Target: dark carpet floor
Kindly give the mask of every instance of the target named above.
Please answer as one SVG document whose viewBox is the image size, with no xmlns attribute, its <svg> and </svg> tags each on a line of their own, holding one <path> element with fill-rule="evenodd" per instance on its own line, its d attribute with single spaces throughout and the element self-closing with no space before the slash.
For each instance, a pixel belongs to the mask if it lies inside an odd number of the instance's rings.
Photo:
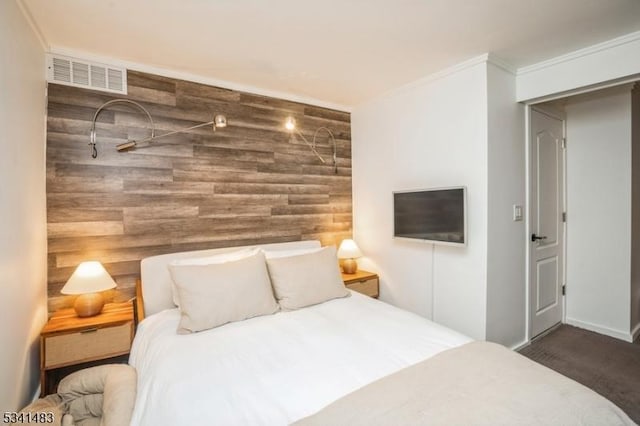
<svg viewBox="0 0 640 426">
<path fill-rule="evenodd" d="M 567 325 L 562 325 L 555 330 L 536 340 L 530 345 L 520 350 L 521 354 L 566 376 L 573 379 L 609 399 L 627 413 L 635 422 L 640 424 L 640 343 L 630 343 Z"/>
</svg>

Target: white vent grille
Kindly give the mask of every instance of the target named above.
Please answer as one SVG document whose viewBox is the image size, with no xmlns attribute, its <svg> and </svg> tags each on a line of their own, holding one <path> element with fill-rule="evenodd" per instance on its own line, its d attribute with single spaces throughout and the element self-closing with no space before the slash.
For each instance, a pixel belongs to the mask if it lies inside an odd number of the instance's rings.
<svg viewBox="0 0 640 426">
<path fill-rule="evenodd" d="M 89 85 L 89 65 L 85 63 L 76 62 L 72 62 L 72 69 L 73 73 L 72 75 L 73 79 L 73 83 L 80 85 L 87 86 Z"/>
<path fill-rule="evenodd" d="M 91 83 L 92 87 L 102 89 L 106 89 L 106 70 L 104 67 L 93 65 L 90 66 L 91 72 Z"/>
<path fill-rule="evenodd" d="M 59 58 L 53 58 L 52 65 L 52 78 L 54 81 L 71 83 L 71 65 L 70 61 Z"/>
<path fill-rule="evenodd" d="M 103 91 L 127 94 L 126 69 L 76 58 L 49 54 L 47 57 L 47 80 L 54 83 Z"/>
<path fill-rule="evenodd" d="M 123 71 L 118 69 L 108 68 L 108 89 L 120 92 L 123 90 Z"/>
</svg>

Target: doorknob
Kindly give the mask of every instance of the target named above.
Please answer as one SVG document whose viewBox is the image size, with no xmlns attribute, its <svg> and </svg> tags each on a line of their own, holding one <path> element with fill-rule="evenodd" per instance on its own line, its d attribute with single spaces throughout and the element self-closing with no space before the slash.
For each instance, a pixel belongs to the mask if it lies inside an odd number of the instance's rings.
<svg viewBox="0 0 640 426">
<path fill-rule="evenodd" d="M 534 242 L 538 240 L 544 240 L 548 237 L 544 236 L 537 236 L 534 232 L 531 236 L 531 241 Z"/>
</svg>

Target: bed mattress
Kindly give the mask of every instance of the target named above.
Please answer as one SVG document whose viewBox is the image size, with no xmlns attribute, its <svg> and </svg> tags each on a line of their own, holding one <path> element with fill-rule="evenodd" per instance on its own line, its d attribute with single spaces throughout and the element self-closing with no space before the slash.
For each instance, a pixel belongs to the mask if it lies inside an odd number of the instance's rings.
<svg viewBox="0 0 640 426">
<path fill-rule="evenodd" d="M 310 415 L 351 392 L 376 380 L 431 357 L 445 350 L 469 343 L 471 339 L 419 316 L 353 292 L 351 296 L 298 310 L 254 318 L 189 335 L 177 335 L 176 331 L 180 317 L 177 309 L 164 310 L 145 319 L 139 326 L 131 353 L 130 364 L 138 370 L 138 390 L 132 425 L 286 425 Z"/>
</svg>

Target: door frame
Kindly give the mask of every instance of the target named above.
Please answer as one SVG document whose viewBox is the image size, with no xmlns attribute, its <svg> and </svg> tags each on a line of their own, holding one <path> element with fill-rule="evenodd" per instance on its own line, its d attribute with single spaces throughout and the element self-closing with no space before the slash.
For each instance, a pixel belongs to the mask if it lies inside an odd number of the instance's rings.
<svg viewBox="0 0 640 426">
<path fill-rule="evenodd" d="M 525 298 L 526 302 L 526 339 L 529 343 L 533 337 L 531 332 L 532 328 L 531 292 L 532 288 L 532 245 L 529 238 L 533 231 L 533 225 L 531 220 L 533 211 L 532 194 L 532 181 L 531 176 L 532 166 L 531 162 L 532 160 L 531 151 L 532 147 L 531 134 L 531 112 L 534 110 L 540 113 L 562 121 L 562 129 L 563 137 L 566 141 L 566 116 L 564 112 L 549 106 L 541 106 L 537 104 L 525 104 L 525 171 L 526 175 L 525 184 L 526 202 L 527 206 L 526 211 L 527 212 L 525 224 L 525 251 L 526 255 L 525 266 L 526 274 L 525 278 L 526 290 Z M 567 159 L 568 143 L 562 151 L 563 173 L 562 177 L 563 193 L 563 211 L 567 213 Z M 568 220 L 562 223 L 563 246 L 562 275 L 563 286 L 567 284 L 567 226 Z M 561 323 L 566 323 L 566 302 L 567 296 L 564 294 L 561 301 L 562 307 L 562 312 Z"/>
</svg>

